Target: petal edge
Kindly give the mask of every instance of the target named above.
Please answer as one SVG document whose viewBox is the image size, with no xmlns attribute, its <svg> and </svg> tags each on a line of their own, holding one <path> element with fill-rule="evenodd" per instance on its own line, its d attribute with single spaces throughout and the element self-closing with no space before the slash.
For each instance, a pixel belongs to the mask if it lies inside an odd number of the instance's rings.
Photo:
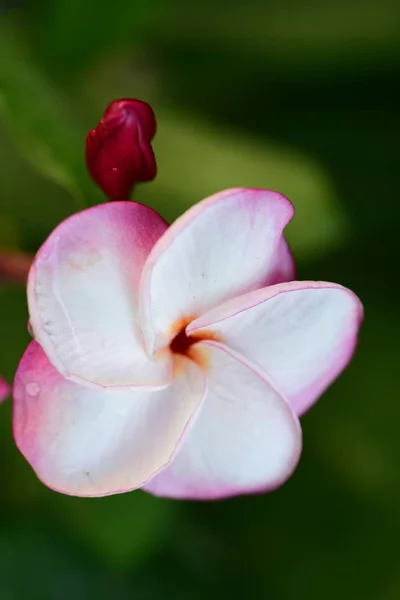
<svg viewBox="0 0 400 600">
<path fill-rule="evenodd" d="M 245 494 L 261 493 L 274 490 L 288 479 L 297 465 L 301 451 L 301 429 L 297 418 L 286 401 L 268 383 L 257 368 L 243 361 L 241 357 L 222 345 L 214 342 L 201 342 L 195 347 L 207 356 L 210 367 L 208 374 L 208 392 L 198 418 L 194 423 L 178 454 L 169 466 L 144 486 L 145 491 L 159 496 L 183 499 L 214 500 Z"/>
<path fill-rule="evenodd" d="M 40 346 L 34 340 L 28 347 L 17 370 L 13 392 L 13 431 L 16 444 L 42 482 L 53 490 L 70 495 L 93 497 L 125 492 L 141 487 L 150 478 L 167 466 L 180 447 L 188 430 L 189 424 L 196 417 L 204 395 L 205 383 L 203 375 L 194 363 L 188 364 L 186 370 L 181 371 L 179 379 L 168 388 L 154 392 L 141 392 L 113 388 L 106 390 L 87 388 L 62 378 L 50 363 Z"/>
</svg>

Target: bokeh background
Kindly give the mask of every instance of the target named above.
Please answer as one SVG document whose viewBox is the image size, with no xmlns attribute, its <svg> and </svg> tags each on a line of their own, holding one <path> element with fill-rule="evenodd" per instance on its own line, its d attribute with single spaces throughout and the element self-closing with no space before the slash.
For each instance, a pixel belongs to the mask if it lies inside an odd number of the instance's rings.
<svg viewBox="0 0 400 600">
<path fill-rule="evenodd" d="M 366 316 L 358 350 L 350 367 L 303 420 L 305 445 L 302 461 L 291 481 L 273 494 L 211 503 L 179 502 L 156 499 L 140 492 L 93 500 L 65 497 L 42 486 L 11 441 L 11 400 L 0 406 L 0 600 L 169 600 L 237 598 L 331 600 L 396 600 L 400 598 L 399 504 L 400 410 L 398 381 L 400 325 L 398 286 L 399 260 L 400 6 L 396 0 L 327 0 L 204 0 L 197 2 L 150 0 L 38 0 L 29 3 L 0 1 L 0 248 L 34 252 L 55 225 L 80 207 L 104 200 L 84 171 L 84 142 L 87 131 L 96 125 L 107 103 L 117 97 L 137 97 L 152 103 L 160 124 L 154 145 L 159 167 L 157 181 L 137 187 L 134 198 L 155 207 L 170 221 L 200 198 L 230 186 L 270 187 L 288 195 L 298 211 L 287 233 L 298 262 L 298 279 L 332 280 L 351 287 L 364 301 Z M 29 337 L 26 330 L 27 314 L 24 288 L 0 283 L 0 370 L 10 381 Z"/>
</svg>

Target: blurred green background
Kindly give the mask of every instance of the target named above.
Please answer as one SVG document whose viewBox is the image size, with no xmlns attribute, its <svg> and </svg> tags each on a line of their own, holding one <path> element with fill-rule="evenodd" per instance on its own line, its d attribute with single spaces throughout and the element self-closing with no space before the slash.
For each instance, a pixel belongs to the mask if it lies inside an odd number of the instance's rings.
<svg viewBox="0 0 400 600">
<path fill-rule="evenodd" d="M 298 212 L 287 233 L 298 262 L 298 279 L 332 280 L 351 287 L 364 301 L 366 316 L 359 347 L 351 366 L 303 420 L 305 446 L 302 460 L 293 478 L 274 494 L 210 503 L 179 502 L 156 499 L 140 492 L 99 499 L 86 500 L 62 496 L 41 485 L 12 443 L 10 400 L 0 407 L 0 600 L 129 599 L 142 600 L 246 598 L 328 600 L 396 600 L 400 598 L 399 387 L 395 380 L 399 359 L 400 317 L 398 291 L 400 80 L 400 6 L 397 0 L 338 0 L 326 3 L 319 0 L 204 0 L 200 2 L 115 0 L 103 4 L 95 0 L 38 0 L 28 3 L 1 0 L 0 11 L 0 247 L 34 251 L 57 223 L 80 207 L 103 200 L 84 170 L 84 142 L 87 131 L 97 124 L 107 103 L 117 97 L 135 96 L 152 103 L 160 124 L 154 145 L 160 170 L 156 182 L 137 187 L 134 198 L 158 209 L 169 220 L 199 199 L 229 186 L 250 186 L 277 189 L 290 197 Z M 10 381 L 28 339 L 25 291 L 2 283 L 0 287 L 0 370 Z"/>
</svg>

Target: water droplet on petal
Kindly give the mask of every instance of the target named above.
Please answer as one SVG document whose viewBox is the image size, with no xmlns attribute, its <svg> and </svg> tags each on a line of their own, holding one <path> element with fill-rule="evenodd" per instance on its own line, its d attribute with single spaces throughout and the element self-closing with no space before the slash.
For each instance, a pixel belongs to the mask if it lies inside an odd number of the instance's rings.
<svg viewBox="0 0 400 600">
<path fill-rule="evenodd" d="M 40 386 L 36 383 L 28 383 L 26 386 L 26 391 L 29 396 L 37 396 L 40 392 Z"/>
</svg>

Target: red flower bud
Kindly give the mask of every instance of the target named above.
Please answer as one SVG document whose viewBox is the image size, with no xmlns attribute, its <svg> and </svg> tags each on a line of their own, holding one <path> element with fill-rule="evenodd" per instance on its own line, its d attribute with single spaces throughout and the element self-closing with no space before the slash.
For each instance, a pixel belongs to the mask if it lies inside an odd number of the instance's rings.
<svg viewBox="0 0 400 600">
<path fill-rule="evenodd" d="M 150 143 L 156 132 L 156 120 L 152 109 L 147 103 L 132 99 L 121 99 L 111 102 L 107 108 L 99 125 L 88 134 L 86 149 L 86 161 L 89 172 L 96 183 L 111 200 L 128 199 L 134 183 L 153 180 L 157 170 L 154 154 Z"/>
</svg>

